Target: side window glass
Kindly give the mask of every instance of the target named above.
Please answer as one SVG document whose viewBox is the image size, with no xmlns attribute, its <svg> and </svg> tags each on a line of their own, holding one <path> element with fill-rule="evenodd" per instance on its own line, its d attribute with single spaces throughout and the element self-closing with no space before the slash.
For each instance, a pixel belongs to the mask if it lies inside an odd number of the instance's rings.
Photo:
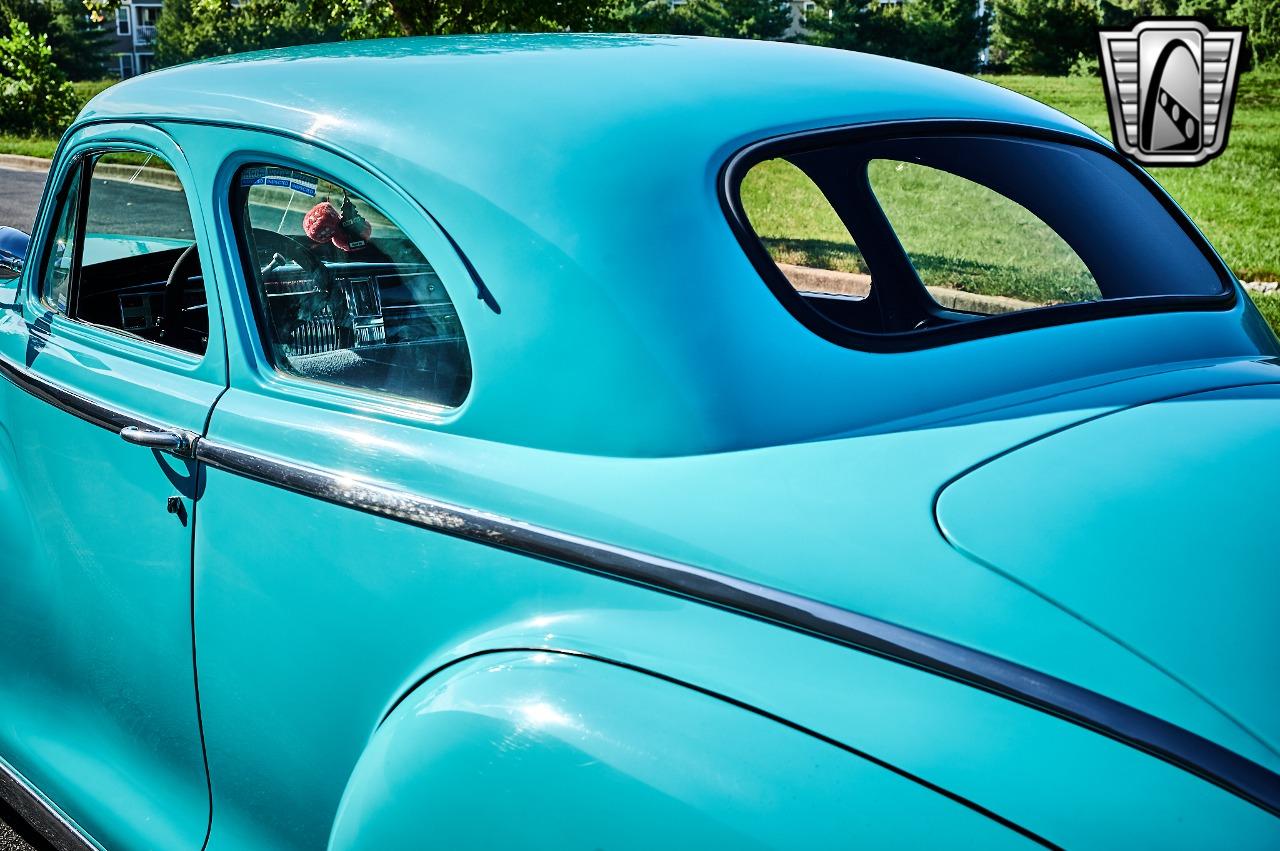
<svg viewBox="0 0 1280 851">
<path fill-rule="evenodd" d="M 414 399 L 454 408 L 468 395 L 472 364 L 455 308 L 430 262 L 393 222 L 356 192 L 319 176 L 292 169 L 255 166 L 242 169 L 237 178 L 233 206 L 240 223 L 239 234 L 265 348 L 277 370 L 302 378 Z"/>
<path fill-rule="evenodd" d="M 68 176 L 67 189 L 53 227 L 52 236 L 45 263 L 40 291 L 42 300 L 46 306 L 60 313 L 66 313 L 67 309 L 75 250 L 81 178 L 81 167 L 77 165 Z"/>
<path fill-rule="evenodd" d="M 167 162 L 150 153 L 117 151 L 97 155 L 91 159 L 86 198 L 64 205 L 42 292 L 47 303 L 75 320 L 194 354 L 204 354 L 209 334 L 207 302 L 187 199 L 178 178 Z M 81 207 L 82 234 L 78 234 L 75 211 Z"/>
<path fill-rule="evenodd" d="M 1019 204 L 989 188 L 945 171 L 911 162 L 875 158 L 866 165 L 869 182 L 904 251 L 934 300 L 942 307 L 976 313 L 1001 313 L 1050 305 L 1102 299 L 1098 284 L 1082 260 L 1055 231 Z M 957 210 L 973 211 L 972 215 L 957 216 Z"/>
<path fill-rule="evenodd" d="M 870 295 L 871 279 L 867 266 L 855 242 L 820 188 L 798 167 L 783 159 L 770 159 L 753 166 L 743 178 L 740 188 L 742 208 L 771 257 L 798 292 L 837 295 L 861 299 Z"/>
</svg>

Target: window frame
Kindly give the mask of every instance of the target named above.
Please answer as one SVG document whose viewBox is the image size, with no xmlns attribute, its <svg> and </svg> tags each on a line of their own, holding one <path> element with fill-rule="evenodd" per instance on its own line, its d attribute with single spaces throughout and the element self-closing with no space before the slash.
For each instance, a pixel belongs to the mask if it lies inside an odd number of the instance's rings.
<svg viewBox="0 0 1280 851">
<path fill-rule="evenodd" d="M 40 309 L 79 328 L 91 329 L 198 364 L 205 360 L 209 346 L 201 354 L 143 338 L 119 329 L 86 321 L 70 313 L 72 306 L 78 304 L 83 251 L 94 165 L 101 156 L 113 153 L 142 153 L 161 159 L 175 175 L 190 215 L 191 197 L 186 186 L 170 159 L 162 153 L 142 143 L 132 142 L 110 142 L 79 149 L 69 157 L 63 179 L 56 193 L 49 227 L 44 237 L 37 274 L 33 281 L 35 301 Z M 68 292 L 67 310 L 61 310 L 46 299 L 45 281 L 53 247 L 56 242 L 56 224 L 72 187 L 77 184 L 78 189 L 75 234 Z M 212 304 L 215 293 L 210 287 L 209 271 L 201 269 L 207 303 Z M 193 216 L 193 238 L 203 266 L 209 252 L 201 250 L 199 235 L 195 229 Z M 210 318 L 210 339 L 214 334 L 212 312 Z"/>
<path fill-rule="evenodd" d="M 258 375 L 269 384 L 279 384 L 319 396 L 304 401 L 311 404 L 318 399 L 341 400 L 346 404 L 355 403 L 355 409 L 367 412 L 371 409 L 404 414 L 412 421 L 425 416 L 430 423 L 437 424 L 454 419 L 467 408 L 475 392 L 475 379 L 472 340 L 452 289 L 438 267 L 395 216 L 386 212 L 369 191 L 361 187 L 359 176 L 353 174 L 353 179 L 335 177 L 332 172 L 303 157 L 269 153 L 259 149 L 246 147 L 224 161 L 221 167 L 219 184 L 226 214 L 224 232 L 234 247 L 234 258 L 243 300 L 248 310 L 245 320 L 252 325 L 247 329 Z M 237 208 L 240 189 L 239 176 L 244 170 L 256 167 L 287 169 L 300 171 L 348 190 L 360 196 L 412 243 L 436 273 L 455 312 L 472 372 L 466 394 L 453 406 L 367 387 L 330 382 L 294 373 L 278 366 L 268 336 L 269 321 L 256 289 L 259 285 L 255 261 L 250 255 L 246 230 L 249 226 L 247 205 Z M 441 235 L 454 250 L 456 258 L 468 269 L 481 301 L 489 305 L 492 297 L 450 236 L 441 229 Z M 423 209 L 422 215 L 439 228 L 434 216 Z"/>
<path fill-rule="evenodd" d="M 739 149 L 722 165 L 717 183 L 722 212 L 743 251 L 772 293 L 794 318 L 824 340 L 852 349 L 885 353 L 921 350 L 1015 332 L 1115 317 L 1185 311 L 1228 311 L 1236 305 L 1239 296 L 1232 275 L 1196 227 L 1147 173 L 1106 144 L 1070 133 L 1005 122 L 959 119 L 890 121 L 807 130 L 759 140 Z M 848 329 L 814 309 L 786 278 L 751 225 L 740 196 L 741 183 L 752 167 L 767 160 L 865 142 L 900 137 L 942 137 L 959 135 L 1022 138 L 1080 148 L 1109 158 L 1138 180 L 1172 218 L 1215 271 L 1223 288 L 1219 294 L 1140 296 L 1047 306 L 916 330 L 879 333 Z M 894 244 L 912 275 L 916 275 L 873 191 L 874 209 L 866 211 L 895 234 Z M 957 314 L 935 304 L 930 297 L 924 309 L 942 319 Z"/>
</svg>

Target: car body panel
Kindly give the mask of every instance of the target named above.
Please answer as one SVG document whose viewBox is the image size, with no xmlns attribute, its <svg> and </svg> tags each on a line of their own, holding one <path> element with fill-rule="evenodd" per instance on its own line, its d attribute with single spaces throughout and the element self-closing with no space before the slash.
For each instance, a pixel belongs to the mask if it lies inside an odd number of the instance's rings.
<svg viewBox="0 0 1280 851">
<path fill-rule="evenodd" d="M 84 252 L 85 264 L 106 262 L 127 257 L 142 255 L 157 251 L 191 245 L 190 241 L 164 238 L 142 237 L 119 234 L 96 234 L 90 233 L 85 236 Z"/>
<path fill-rule="evenodd" d="M 846 848 L 852 843 L 880 847 L 920 847 L 948 835 L 953 846 L 978 848 L 1037 847 L 1031 841 L 988 817 L 919 783 L 798 730 L 688 687 L 589 658 L 527 652 L 484 654 L 441 671 L 409 695 L 379 729 L 346 789 L 328 848 L 338 851 L 418 848 L 428 833 L 432 843 L 451 848 L 703 847 L 766 848 Z M 478 824 L 472 814 L 477 790 L 502 803 L 500 812 Z"/>
<path fill-rule="evenodd" d="M 230 186 L 224 160 L 247 148 L 282 159 L 306 142 L 304 162 L 358 165 L 406 202 L 414 217 L 390 216 L 416 238 L 429 214 L 465 252 L 501 313 L 476 299 L 469 276 L 445 280 L 469 340 L 476 379 L 464 415 L 437 425 L 442 430 L 508 443 L 591 455 L 664 456 L 732 450 L 817 438 L 1102 372 L 1208 358 L 1277 353 L 1275 340 L 1245 298 L 1233 309 L 1120 318 L 892 356 L 835 347 L 792 320 L 761 280 L 724 220 L 716 181 L 727 158 L 746 143 L 807 127 L 875 121 L 956 118 L 1005 122 L 1095 139 L 1091 131 L 1034 101 L 962 76 L 888 59 L 802 46 L 644 36 L 548 35 L 390 41 L 262 53 L 161 71 L 112 87 L 90 103 L 81 119 L 96 122 L 121 113 L 183 118 L 168 127 L 194 160 L 207 147 L 200 171 Z M 433 82 L 433 97 L 419 109 L 364 110 L 368 91 L 390 89 L 413 74 Z M 228 136 L 219 126 L 265 131 L 251 136 Z M 240 93 L 288 92 L 285 101 Z M 859 393 L 831 392 L 852 383 Z"/>
<path fill-rule="evenodd" d="M 50 377 L 150 420 L 192 428 L 206 445 L 334 478 L 352 491 L 368 484 L 713 572 L 961 645 L 1106 696 L 1229 750 L 1265 773 L 1280 771 L 1278 754 L 1203 695 L 1060 605 L 959 550 L 939 532 L 934 500 L 952 481 L 1021 445 L 1164 398 L 1280 382 L 1279 344 L 1245 296 L 1224 309 L 1121 316 L 888 355 L 833 346 L 793 320 L 750 265 L 720 209 L 719 169 L 741 146 L 797 129 L 894 120 L 1001 121 L 1097 142 L 1093 133 L 1037 103 L 962 77 L 889 60 L 813 48 L 657 37 L 567 35 L 390 41 L 285 50 L 164 70 L 113 87 L 91 103 L 60 151 L 55 177 L 79 145 L 170 138 L 198 231 L 211 249 L 201 263 L 212 289 L 210 352 L 198 363 L 113 339 L 128 354 L 87 359 L 100 331 L 35 358 Z M 475 672 L 465 687 L 498 707 L 544 682 L 521 674 L 511 690 L 460 658 L 528 649 L 591 655 L 551 683 L 584 714 L 604 712 L 633 687 L 672 709 L 670 736 L 684 719 L 712 726 L 702 756 L 727 753 L 750 737 L 812 754 L 796 726 L 972 802 L 1052 844 L 1205 846 L 1228 836 L 1240 848 L 1280 842 L 1280 819 L 1194 773 L 1095 729 L 926 668 L 773 621 L 489 541 L 443 534 L 292 483 L 218 466 L 202 456 L 189 550 L 169 563 L 167 597 L 192 596 L 137 630 L 185 625 L 187 685 L 169 696 L 194 696 L 191 655 L 199 662 L 199 724 L 173 740 L 184 756 L 181 783 L 156 771 L 145 749 L 110 753 L 117 770 L 156 786 L 163 825 L 120 782 L 94 798 L 30 756 L 14 726 L 0 752 L 107 845 L 196 847 L 207 823 L 209 849 L 321 848 L 348 793 L 338 844 L 359 833 L 360 821 L 396 837 L 420 835 L 412 804 L 431 786 L 425 727 L 445 714 L 409 714 L 444 676 Z M 427 256 L 456 307 L 475 371 L 472 394 L 455 410 L 286 376 L 272 369 L 257 331 L 229 202 L 234 174 L 247 164 L 289 165 L 329 177 L 369 200 Z M 0 489 L 7 535 L 34 549 L 42 534 L 24 468 L 28 428 L 0 407 Z M 118 511 L 149 505 L 157 466 L 173 460 L 132 447 L 128 469 L 76 485 L 85 501 L 122 477 L 152 476 Z M 30 300 L 0 315 L 1 354 L 20 365 L 41 310 Z M 125 447 L 110 430 L 60 421 L 55 433 L 104 458 Z M 432 96 L 411 104 L 374 96 L 411 78 L 430 81 Z M 369 782 L 383 766 L 399 771 L 406 802 L 388 802 Z M 567 795 L 607 797 L 587 773 L 559 784 Z M 213 805 L 197 800 L 201 734 Z M 458 754 L 484 752 L 498 728 L 483 726 Z M 864 759 L 846 752 L 835 774 L 863 777 Z M 179 641 L 138 634 L 125 643 L 149 641 L 178 657 Z M 87 740 L 63 737 L 67 753 L 95 752 Z M 696 811 L 700 789 L 671 778 Z M 392 742 L 404 742 L 404 760 L 387 764 Z M 160 358 L 149 374 L 122 364 Z M 22 391 L 6 385 L 0 398 L 15 406 Z M 142 583 L 118 565 L 113 582 Z M 474 815 L 493 811 L 477 789 Z M 40 579 L 34 550 L 25 580 Z M 757 735 L 766 715 L 783 725 Z"/>
<path fill-rule="evenodd" d="M 1275 749 L 1280 745 L 1272 654 L 1280 639 L 1275 609 L 1280 583 L 1273 541 L 1255 531 L 1266 528 L 1273 513 L 1274 477 L 1279 461 L 1274 441 L 1280 424 L 1280 385 L 1269 384 L 1188 395 L 1141 406 L 1077 426 L 987 463 L 949 486 L 938 499 L 939 524 L 956 546 L 1108 634 L 1210 698 Z"/>
<path fill-rule="evenodd" d="M 1150 838 L 1153 824 L 1179 823 L 1180 831 L 1160 838 L 1189 848 L 1221 835 L 1224 824 L 1245 847 L 1267 847 L 1280 837 L 1280 821 L 1225 791 L 1135 749 L 994 695 L 897 663 L 705 605 L 367 515 L 352 523 L 347 509 L 211 470 L 197 534 L 197 629 L 200 636 L 201 699 L 217 812 L 210 849 L 314 848 L 327 838 L 349 777 L 385 715 L 431 671 L 473 653 L 521 647 L 586 652 L 663 673 L 776 715 L 911 772 L 1067 847 Z M 298 517 L 297 525 L 223 524 L 248 502 L 268 517 Z M 280 555 L 306 548 L 310 530 L 329 530 L 304 566 Z M 1060 630 L 1061 640 L 1094 650 L 1078 633 Z M 999 600 L 982 609 L 999 612 Z"/>
<path fill-rule="evenodd" d="M 199 731 L 190 619 L 191 521 L 198 486 L 196 465 L 125 443 L 117 436 L 7 382 L 0 383 L 0 432 L 4 438 L 0 494 L 0 538 L 6 545 L 3 599 L 22 601 L 0 626 L 0 718 L 0 755 L 107 847 L 199 847 L 208 825 L 209 798 Z M 26 317 L 12 310 L 0 314 L 0 354 L 7 362 L 70 392 L 147 420 L 200 432 L 218 395 L 225 389 L 225 353 L 218 337 L 203 360 L 66 319 L 45 309 L 33 287 L 27 292 Z M 88 129 L 68 139 L 68 150 L 111 143 L 124 136 L 165 156 L 188 179 L 179 148 L 155 128 L 123 125 Z M 170 495 L 183 500 L 182 519 L 165 509 Z M 202 222 L 200 210 L 192 204 L 193 221 Z"/>
</svg>

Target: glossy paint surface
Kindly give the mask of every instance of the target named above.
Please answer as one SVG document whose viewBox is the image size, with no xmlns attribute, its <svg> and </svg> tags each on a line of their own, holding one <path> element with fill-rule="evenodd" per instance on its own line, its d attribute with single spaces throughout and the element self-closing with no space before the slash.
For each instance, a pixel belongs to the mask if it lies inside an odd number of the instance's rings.
<svg viewBox="0 0 1280 851">
<path fill-rule="evenodd" d="M 939 523 L 956 546 L 1079 616 L 1214 700 L 1273 749 L 1280 747 L 1280 719 L 1275 711 L 1274 648 L 1280 646 L 1280 626 L 1273 603 L 1280 598 L 1280 574 L 1272 539 L 1256 531 L 1268 527 L 1275 487 L 1272 474 L 1280 464 L 1275 435 L 1280 431 L 1280 385 L 1271 384 L 1191 395 L 1140 407 L 1075 428 L 995 460 L 948 487 L 939 499 Z M 993 515 L 1002 518 L 998 529 L 989 521 Z"/>
<path fill-rule="evenodd" d="M 215 332 L 199 363 L 41 316 L 29 266 L 19 310 L 0 313 L 0 355 L 23 364 L 30 339 L 48 338 L 32 367 L 82 393 L 244 451 L 377 483 L 766 584 L 992 653 L 1123 701 L 1279 771 L 1280 759 L 1257 719 L 1221 709 L 1242 704 L 1232 673 L 1196 678 L 1108 632 L 1119 616 L 1082 620 L 1072 602 L 1105 600 L 1105 576 L 1045 557 L 1031 508 L 1008 537 L 980 538 L 984 562 L 968 554 L 970 531 L 1009 523 L 993 509 L 948 541 L 934 506 L 1001 463 L 1030 480 L 1068 464 L 1052 448 L 1104 428 L 1135 444 L 1160 428 L 1158 399 L 1280 382 L 1276 342 L 1245 297 L 1229 310 L 1125 317 L 1032 331 L 901 355 L 866 354 L 821 341 L 787 315 L 748 263 L 720 211 L 715 179 L 726 157 L 745 144 L 798 128 L 894 119 L 977 118 L 1089 134 L 1036 103 L 962 77 L 882 59 L 803 47 L 668 38 L 567 36 L 382 41 L 275 52 L 152 73 L 95 98 L 61 152 L 54 183 L 77 148 L 125 141 L 162 148 L 185 184 L 201 244 Z M 672 825 L 732 844 L 831 844 L 843 819 L 871 843 L 932 825 L 959 844 L 1010 844 L 1023 838 L 984 811 L 1064 846 L 1268 847 L 1280 842 L 1280 820 L 1195 776 L 1096 733 L 952 680 L 718 608 L 354 511 L 216 469 L 203 469 L 188 527 L 162 511 L 171 463 L 0 384 L 0 524 L 18 559 L 0 577 L 55 624 L 11 625 L 14 649 L 2 648 L 0 751 L 109 847 L 200 847 L 210 816 L 200 749 L 202 728 L 212 796 L 211 850 L 415 846 L 432 811 L 465 846 L 468 822 L 553 844 L 574 829 L 585 845 L 617 827 L 589 812 L 547 814 L 549 796 L 650 817 L 637 831 Z M 476 373 L 472 395 L 454 412 L 285 376 L 271 370 L 254 324 L 228 203 L 232 176 L 247 162 L 304 167 L 352 188 L 401 228 L 433 264 L 458 309 Z M 1121 571 L 1132 554 L 1133 529 L 1116 520 L 1072 553 Z M 1268 613 L 1248 581 L 1220 588 L 1216 604 L 1240 612 L 1239 636 L 1262 633 Z M 1237 554 L 1262 557 L 1263 532 L 1246 519 L 1231 527 Z M 1186 623 L 1150 619 L 1142 647 L 1175 646 Z M 578 725 L 522 725 L 517 713 L 539 700 Z M 380 96 L 412 78 L 432 81 L 433 96 L 412 105 Z M 1241 409 L 1241 440 L 1262 434 L 1270 408 Z M 130 725 L 118 699 L 127 691 L 157 712 Z M 1278 698 L 1274 676 L 1249 684 L 1250 707 Z M 1076 481 L 1050 508 L 1075 508 L 1090 485 Z M 1209 467 L 1176 487 L 1228 487 Z M 526 651 L 585 653 L 608 661 L 531 656 Z M 477 299 L 471 263 L 500 309 Z M 1168 523 L 1169 548 L 1195 530 Z M 32 245 L 49 239 L 47 204 Z M 1181 446 L 1153 442 L 1149 460 Z"/>
<path fill-rule="evenodd" d="M 963 76 L 883 58 L 803 46 L 656 36 L 547 35 L 376 41 L 253 54 L 165 70 L 114 86 L 86 107 L 87 121 L 140 113 L 271 130 L 219 144 L 198 170 L 211 176 L 242 149 L 316 168 L 332 159 L 296 151 L 289 139 L 337 152 L 384 180 L 404 214 L 369 195 L 405 232 L 429 230 L 424 210 L 459 244 L 502 313 L 481 303 L 467 274 L 446 281 L 470 342 L 475 381 L 467 406 L 438 429 L 499 442 L 589 455 L 669 456 L 773 445 L 865 428 L 971 401 L 1122 369 L 1254 352 L 1275 342 L 1250 330 L 1247 300 L 1233 312 L 1172 314 L 1065 327 L 889 357 L 832 346 L 792 320 L 757 275 L 725 221 L 715 183 L 728 157 L 750 142 L 806 128 L 893 120 L 952 118 L 1003 121 L 1096 139 L 1090 130 L 1034 101 Z M 408 101 L 394 95 L 407 79 L 430 81 L 432 96 Z M 185 146 L 215 144 L 206 126 L 173 129 Z M 221 206 L 225 182 L 208 196 Z M 420 245 L 433 265 L 442 253 Z"/>
<path fill-rule="evenodd" d="M 1033 843 L 984 816 L 888 770 L 814 738 L 691 689 L 597 661 L 547 653 L 488 654 L 454 666 L 417 689 L 390 716 L 364 754 L 341 807 L 329 847 L 338 851 L 419 848 L 424 839 L 451 848 L 514 847 L 556 849 L 591 846 L 628 849 L 661 847 L 844 848 L 852 843 L 881 847 L 921 847 L 948 835 L 956 846 L 978 848 L 1035 847 Z M 478 790 L 501 806 L 480 823 L 473 815 Z M 417 834 L 403 830 L 410 811 L 423 827 Z"/>
<path fill-rule="evenodd" d="M 196 466 L 137 447 L 4 381 L 0 383 L 0 534 L 6 551 L 0 578 L 0 599 L 13 601 L 0 629 L 0 755 L 107 847 L 199 847 L 208 822 L 208 794 L 199 733 L 190 627 L 190 548 L 197 483 Z M 212 341 L 204 360 L 144 344 L 49 313 L 31 286 L 23 310 L 0 312 L 0 358 L 70 391 L 151 421 L 200 432 L 226 377 L 221 339 Z M 177 160 L 180 152 L 168 137 L 151 127 L 122 128 L 138 147 Z M 69 152 L 119 137 L 90 130 L 75 137 Z M 166 509 L 170 496 L 182 499 L 186 523 Z M 65 169 L 55 169 L 51 176 L 55 186 Z"/>
</svg>

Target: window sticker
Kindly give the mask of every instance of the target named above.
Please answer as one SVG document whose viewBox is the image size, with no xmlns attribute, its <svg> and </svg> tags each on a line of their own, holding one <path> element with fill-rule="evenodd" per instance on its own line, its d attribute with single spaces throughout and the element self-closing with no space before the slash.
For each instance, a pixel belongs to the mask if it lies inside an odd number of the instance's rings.
<svg viewBox="0 0 1280 851">
<path fill-rule="evenodd" d="M 276 167 L 254 167 L 243 170 L 240 177 L 240 187 L 247 187 L 257 185 L 264 185 L 284 188 L 313 197 L 317 194 L 318 178 L 300 171 Z"/>
</svg>

